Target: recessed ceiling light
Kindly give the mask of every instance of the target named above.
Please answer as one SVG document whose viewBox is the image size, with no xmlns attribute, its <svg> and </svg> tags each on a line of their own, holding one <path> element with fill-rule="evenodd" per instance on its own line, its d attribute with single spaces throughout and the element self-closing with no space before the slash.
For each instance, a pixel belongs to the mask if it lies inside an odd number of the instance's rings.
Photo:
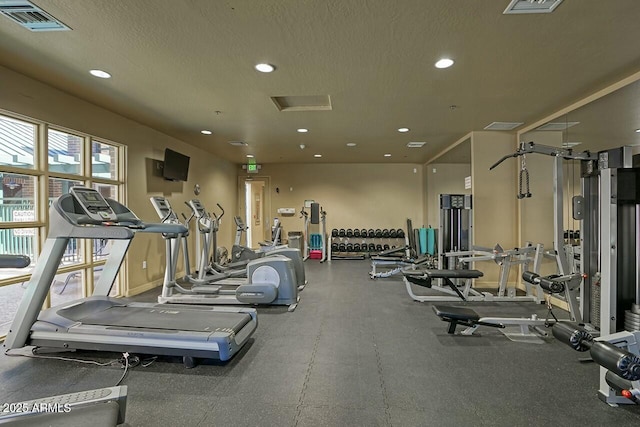
<svg viewBox="0 0 640 427">
<path fill-rule="evenodd" d="M 448 58 L 445 58 L 441 59 L 435 63 L 435 67 L 440 69 L 447 68 L 453 65 L 454 63 L 454 61 Z"/>
<path fill-rule="evenodd" d="M 410 129 L 405 127 L 401 127 L 403 128 L 398 128 L 398 132 L 405 133 L 410 131 Z"/>
<path fill-rule="evenodd" d="M 273 65 L 265 63 L 260 63 L 255 66 L 255 69 L 261 72 L 266 73 L 274 72 L 275 68 Z"/>
<path fill-rule="evenodd" d="M 323 156 L 320 154 L 314 154 L 314 157 L 316 158 L 320 158 Z"/>
<path fill-rule="evenodd" d="M 96 69 L 94 69 L 89 71 L 91 75 L 95 76 L 96 77 L 105 79 L 110 78 L 111 78 L 111 74 L 102 70 Z"/>
<path fill-rule="evenodd" d="M 301 128 L 297 129 L 297 132 L 302 133 L 307 133 L 308 131 L 308 129 L 304 128 Z"/>
<path fill-rule="evenodd" d="M 387 153 L 383 155 L 386 157 L 391 157 L 391 154 L 389 153 Z"/>
<path fill-rule="evenodd" d="M 246 157 L 249 158 L 254 158 L 254 155 L 252 154 L 247 154 Z"/>
<path fill-rule="evenodd" d="M 351 142 L 346 144 L 348 147 L 354 147 L 358 144 Z"/>
<path fill-rule="evenodd" d="M 212 131 L 208 130 L 201 130 L 201 133 L 205 135 L 211 135 L 212 133 Z"/>
</svg>

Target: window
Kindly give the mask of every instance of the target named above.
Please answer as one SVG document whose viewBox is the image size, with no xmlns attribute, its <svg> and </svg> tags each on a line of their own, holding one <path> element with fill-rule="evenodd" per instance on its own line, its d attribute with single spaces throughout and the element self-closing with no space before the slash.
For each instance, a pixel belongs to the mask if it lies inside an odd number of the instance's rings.
<svg viewBox="0 0 640 427">
<path fill-rule="evenodd" d="M 19 168 L 34 168 L 34 151 L 37 134 L 37 126 L 33 124 L 25 122 L 8 117 L 0 116 L 0 166 L 4 165 Z"/>
<path fill-rule="evenodd" d="M 117 161 L 117 147 L 93 140 L 92 143 L 92 176 L 97 178 L 116 179 L 118 178 Z"/>
<path fill-rule="evenodd" d="M 68 174 L 80 174 L 82 171 L 82 152 L 84 143 L 83 138 L 72 134 L 51 129 L 48 129 L 48 165 L 49 171 Z"/>
<path fill-rule="evenodd" d="M 22 297 L 40 251 L 40 244 L 47 236 L 48 228 L 46 211 L 57 197 L 67 193 L 74 186 L 84 186 L 96 188 L 103 196 L 122 201 L 125 189 L 122 166 L 125 153 L 125 147 L 106 141 L 96 141 L 89 135 L 10 115 L 0 112 L 0 254 L 21 254 L 29 256 L 32 261 L 28 268 L 0 270 L 0 299 L 4 300 L 0 314 L 0 340 L 6 334 Z M 54 282 L 51 287 L 48 305 L 54 306 L 70 300 L 80 298 L 91 292 L 100 275 L 111 248 L 111 242 L 104 239 L 70 239 Z M 117 297 L 125 284 L 119 276 L 110 294 Z"/>
</svg>

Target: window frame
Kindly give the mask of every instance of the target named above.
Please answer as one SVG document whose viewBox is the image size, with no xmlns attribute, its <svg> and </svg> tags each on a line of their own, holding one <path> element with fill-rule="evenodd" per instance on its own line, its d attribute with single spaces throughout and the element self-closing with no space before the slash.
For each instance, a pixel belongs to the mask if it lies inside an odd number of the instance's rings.
<svg viewBox="0 0 640 427">
<path fill-rule="evenodd" d="M 49 210 L 50 202 L 49 185 L 50 179 L 59 179 L 79 181 L 85 186 L 91 187 L 95 184 L 110 185 L 116 187 L 116 200 L 127 204 L 126 172 L 127 146 L 105 138 L 28 117 L 5 110 L 0 109 L 0 116 L 30 124 L 36 127 L 34 146 L 34 168 L 28 168 L 0 165 L 0 172 L 29 176 L 35 179 L 34 200 L 37 220 L 25 222 L 0 222 L 0 227 L 8 229 L 29 228 L 37 229 L 33 244 L 34 253 L 40 255 L 49 230 Z M 48 162 L 49 130 L 72 134 L 82 139 L 80 170 L 78 174 L 50 171 Z M 94 242 L 87 239 L 81 247 L 83 262 L 58 268 L 57 274 L 72 274 L 79 271 L 82 281 L 82 294 L 86 296 L 92 294 L 94 283 L 94 269 L 105 264 L 106 258 L 94 260 L 93 253 Z M 93 176 L 92 152 L 93 142 L 115 147 L 116 179 Z M 115 284 L 119 296 L 125 294 L 127 287 L 126 260 Z M 28 281 L 33 273 L 29 273 L 0 280 L 0 287 L 7 286 Z M 48 295 L 44 308 L 50 307 L 50 299 Z"/>
</svg>

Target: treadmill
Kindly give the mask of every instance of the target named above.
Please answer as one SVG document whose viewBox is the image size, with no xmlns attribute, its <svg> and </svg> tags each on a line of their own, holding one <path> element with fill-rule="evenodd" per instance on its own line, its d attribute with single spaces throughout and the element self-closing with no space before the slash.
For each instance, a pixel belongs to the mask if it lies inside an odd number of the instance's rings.
<svg viewBox="0 0 640 427">
<path fill-rule="evenodd" d="M 93 188 L 73 187 L 69 193 L 58 198 L 51 206 L 49 233 L 4 344 L 7 349 L 21 348 L 28 345 L 47 348 L 76 349 L 181 356 L 187 368 L 195 366 L 195 358 L 229 360 L 244 346 L 257 327 L 257 315 L 255 309 L 238 307 L 214 307 L 130 302 L 126 299 L 108 297 L 135 233 L 184 233 L 188 230 L 182 224 L 149 224 L 143 222 L 127 207 L 112 199 L 106 199 Z M 92 296 L 72 301 L 41 311 L 66 247 L 72 238 L 97 239 L 112 239 L 114 242 Z"/>
</svg>

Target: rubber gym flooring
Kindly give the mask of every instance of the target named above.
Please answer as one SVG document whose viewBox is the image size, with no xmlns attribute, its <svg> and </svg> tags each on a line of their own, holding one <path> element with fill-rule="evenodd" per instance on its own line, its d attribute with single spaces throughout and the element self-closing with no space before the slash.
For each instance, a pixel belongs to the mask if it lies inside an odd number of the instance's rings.
<svg viewBox="0 0 640 427">
<path fill-rule="evenodd" d="M 259 308 L 259 326 L 251 342 L 230 363 L 204 363 L 193 369 L 185 369 L 179 360 L 159 359 L 148 367 L 134 367 L 123 382 L 129 389 L 127 424 L 131 426 L 500 426 L 640 426 L 640 406 L 612 408 L 597 399 L 598 366 L 578 361 L 583 355 L 553 340 L 541 345 L 511 342 L 496 330 L 482 329 L 482 336 L 447 336 L 446 325 L 435 316 L 429 304 L 413 302 L 398 278 L 370 280 L 368 261 L 334 261 L 329 265 L 310 260 L 306 263 L 309 285 L 301 294 L 301 303 L 293 314 L 280 307 Z M 0 403 L 115 385 L 123 372 L 118 366 L 103 367 L 55 360 L 38 360 L 0 356 Z M 544 307 L 528 303 L 472 304 L 481 315 L 530 315 L 534 310 L 544 315 Z M 86 352 L 75 356 L 106 362 L 118 357 L 114 354 Z M 154 302 L 159 288 L 135 299 Z"/>
</svg>

